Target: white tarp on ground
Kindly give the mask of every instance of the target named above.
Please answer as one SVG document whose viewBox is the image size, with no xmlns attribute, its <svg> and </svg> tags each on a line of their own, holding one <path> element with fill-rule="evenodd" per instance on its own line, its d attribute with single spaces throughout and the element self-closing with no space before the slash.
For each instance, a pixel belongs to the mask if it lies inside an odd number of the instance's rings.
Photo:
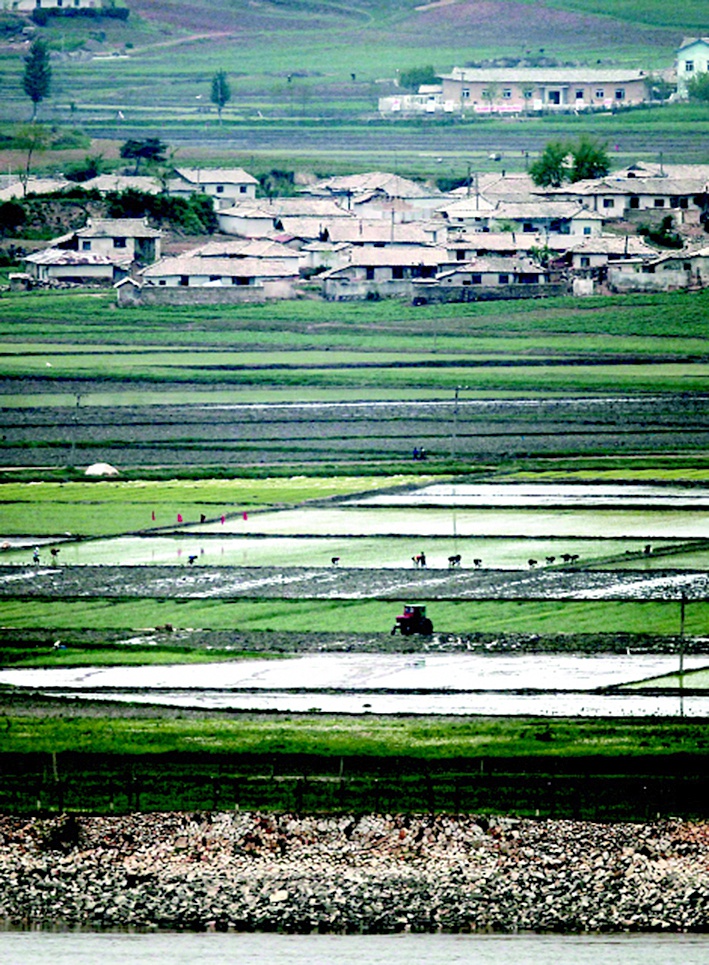
<svg viewBox="0 0 709 965">
<path fill-rule="evenodd" d="M 94 463 L 85 470 L 85 476 L 115 476 L 119 475 L 119 470 L 113 466 L 107 463 Z"/>
</svg>

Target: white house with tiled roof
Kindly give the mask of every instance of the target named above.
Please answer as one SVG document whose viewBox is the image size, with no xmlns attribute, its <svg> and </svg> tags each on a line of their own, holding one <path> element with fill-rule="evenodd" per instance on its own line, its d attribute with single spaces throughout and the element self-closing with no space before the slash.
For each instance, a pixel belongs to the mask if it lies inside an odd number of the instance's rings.
<svg viewBox="0 0 709 965">
<path fill-rule="evenodd" d="M 213 198 L 215 208 L 220 209 L 232 206 L 237 201 L 255 198 L 258 180 L 240 168 L 227 169 L 193 168 L 181 167 L 175 169 L 175 176 L 168 181 L 168 191 L 171 195 L 186 197 L 194 193 L 204 193 Z"/>
<path fill-rule="evenodd" d="M 435 278 L 439 270 L 450 263 L 448 253 L 444 247 L 401 247 L 389 246 L 384 248 L 351 248 L 349 262 L 324 273 L 321 277 L 323 284 L 323 295 L 330 300 L 352 300 L 378 296 L 402 296 L 411 297 L 413 279 Z"/>
<path fill-rule="evenodd" d="M 677 52 L 676 58 L 677 90 L 678 94 L 685 99 L 688 95 L 688 85 L 693 78 L 709 70 L 709 37 L 702 37 L 694 38 L 688 37 L 683 40 Z"/>
<path fill-rule="evenodd" d="M 86 226 L 54 239 L 47 248 L 29 255 L 25 259 L 28 272 L 39 281 L 54 281 L 61 280 L 76 283 L 100 281 L 115 281 L 129 272 L 134 264 L 147 264 L 160 257 L 161 231 L 152 227 L 143 219 L 104 219 L 95 221 L 89 220 Z"/>
</svg>

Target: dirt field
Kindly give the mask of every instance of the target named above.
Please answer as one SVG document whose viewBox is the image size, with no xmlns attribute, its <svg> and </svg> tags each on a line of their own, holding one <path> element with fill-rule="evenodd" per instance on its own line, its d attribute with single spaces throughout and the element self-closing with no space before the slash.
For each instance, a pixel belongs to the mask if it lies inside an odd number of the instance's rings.
<svg viewBox="0 0 709 965">
<path fill-rule="evenodd" d="M 0 571 L 0 598 L 39 597 L 46 599 L 88 598 L 234 599 L 238 598 L 348 600 L 389 599 L 398 601 L 408 598 L 435 600 L 582 600 L 587 599 L 628 600 L 679 600 L 682 593 L 695 600 L 709 598 L 709 573 L 666 571 L 612 571 L 400 570 L 317 568 L 275 568 L 157 567 L 101 566 L 19 567 L 1 566 Z"/>
<path fill-rule="evenodd" d="M 456 413 L 454 399 L 426 402 L 273 404 L 266 411 L 257 404 L 105 407 L 91 404 L 90 395 L 108 390 L 104 383 L 61 384 L 62 393 L 81 391 L 85 400 L 80 407 L 7 408 L 2 411 L 3 439 L 0 448 L 0 466 L 79 465 L 105 461 L 122 468 L 158 465 L 182 465 L 187 451 L 191 465 L 254 465 L 313 464 L 329 460 L 350 464 L 400 458 L 409 459 L 414 445 L 425 446 L 430 460 L 450 458 L 451 454 L 467 459 L 492 460 L 537 455 L 656 452 L 671 447 L 672 451 L 695 451 L 709 448 L 709 398 L 692 396 L 577 398 L 539 400 L 459 400 Z M 23 381 L 27 393 L 43 390 L 42 382 Z M 183 385 L 180 390 L 188 396 L 190 385 Z M 16 391 L 15 383 L 3 387 Z"/>
</svg>

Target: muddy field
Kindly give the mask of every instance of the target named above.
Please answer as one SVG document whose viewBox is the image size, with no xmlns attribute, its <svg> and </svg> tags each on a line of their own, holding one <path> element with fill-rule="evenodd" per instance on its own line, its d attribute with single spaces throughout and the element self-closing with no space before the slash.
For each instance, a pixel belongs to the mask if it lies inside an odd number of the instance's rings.
<svg viewBox="0 0 709 965">
<path fill-rule="evenodd" d="M 191 466 L 314 464 L 333 459 L 342 464 L 409 458 L 414 446 L 425 446 L 429 461 L 451 458 L 494 460 L 540 455 L 655 452 L 670 449 L 675 452 L 709 449 L 709 397 L 692 396 L 577 398 L 530 400 L 442 400 L 438 401 L 277 404 L 107 406 L 91 404 L 90 395 L 110 390 L 98 381 L 75 389 L 84 393 L 81 406 L 1 409 L 0 466 L 80 465 L 106 461 L 121 468 L 182 465 L 188 452 Z M 26 385 L 26 392 L 42 391 L 42 384 Z M 63 392 L 72 393 L 74 383 L 61 386 Z M 183 385 L 180 390 L 187 394 L 191 386 Z"/>
<path fill-rule="evenodd" d="M 679 600 L 683 593 L 689 600 L 709 599 L 709 573 L 666 571 L 612 571 L 394 570 L 319 568 L 160 567 L 102 566 L 19 567 L 1 566 L 0 571 L 0 598 L 57 599 L 86 598 L 230 599 L 251 598 L 301 600 L 400 600 L 410 598 L 441 600 Z"/>
</svg>

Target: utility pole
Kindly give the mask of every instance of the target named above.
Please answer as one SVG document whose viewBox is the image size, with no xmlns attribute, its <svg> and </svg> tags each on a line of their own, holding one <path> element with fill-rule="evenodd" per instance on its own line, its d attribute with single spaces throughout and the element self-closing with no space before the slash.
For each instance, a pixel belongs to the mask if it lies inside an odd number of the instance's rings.
<svg viewBox="0 0 709 965">
<path fill-rule="evenodd" d="M 454 459 L 457 457 L 457 424 L 458 416 L 459 394 L 460 390 L 464 390 L 470 388 L 466 385 L 458 385 L 455 389 L 452 432 L 451 447 L 451 458 Z"/>
<path fill-rule="evenodd" d="M 685 611 L 687 599 L 686 593 L 682 590 L 680 601 L 680 624 L 679 647 L 679 684 L 680 706 L 680 716 L 684 717 L 683 694 L 684 658 L 684 650 L 685 642 L 684 638 L 685 618 Z"/>
</svg>

